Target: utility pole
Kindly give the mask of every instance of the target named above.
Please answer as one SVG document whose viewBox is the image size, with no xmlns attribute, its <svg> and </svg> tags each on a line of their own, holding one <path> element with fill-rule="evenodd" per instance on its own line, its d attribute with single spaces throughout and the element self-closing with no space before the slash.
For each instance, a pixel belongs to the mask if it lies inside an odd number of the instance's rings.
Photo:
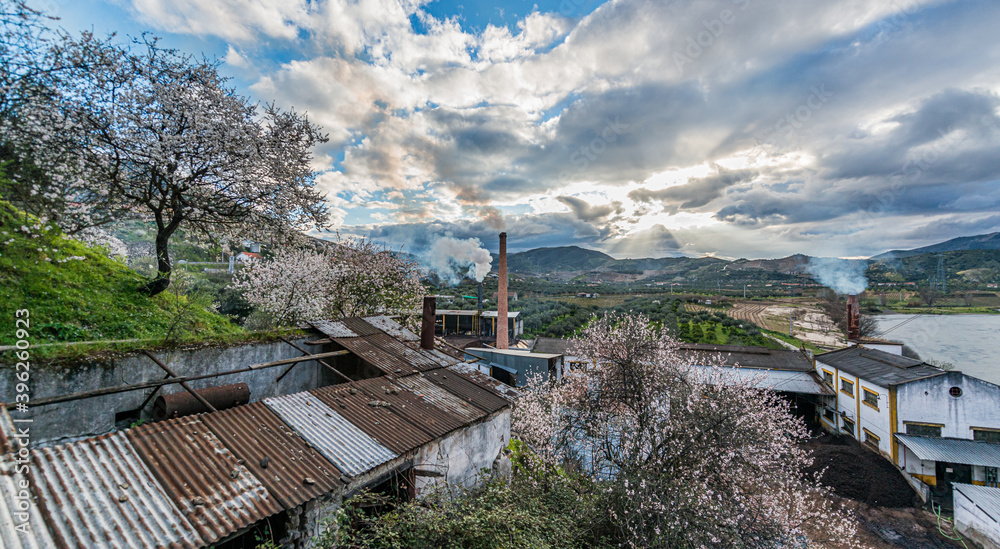
<svg viewBox="0 0 1000 549">
<path fill-rule="evenodd" d="M 794 314 L 790 313 L 789 318 L 789 336 L 794 338 L 793 333 L 793 315 Z"/>
</svg>

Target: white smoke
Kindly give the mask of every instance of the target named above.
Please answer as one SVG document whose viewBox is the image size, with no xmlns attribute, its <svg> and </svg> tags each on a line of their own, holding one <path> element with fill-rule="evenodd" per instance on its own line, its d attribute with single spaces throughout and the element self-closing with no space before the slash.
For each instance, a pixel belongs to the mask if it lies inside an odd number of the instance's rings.
<svg viewBox="0 0 1000 549">
<path fill-rule="evenodd" d="M 867 261 L 849 260 L 837 258 L 810 258 L 805 267 L 806 272 L 814 276 L 817 281 L 840 294 L 854 295 L 859 294 L 867 288 L 868 284 L 865 274 L 867 267 Z"/>
<path fill-rule="evenodd" d="M 458 284 L 463 276 L 467 276 L 480 283 L 490 271 L 492 259 L 489 251 L 482 247 L 481 241 L 477 238 L 462 240 L 451 237 L 441 237 L 432 244 L 420 257 L 424 265 L 444 280 L 451 284 Z"/>
</svg>

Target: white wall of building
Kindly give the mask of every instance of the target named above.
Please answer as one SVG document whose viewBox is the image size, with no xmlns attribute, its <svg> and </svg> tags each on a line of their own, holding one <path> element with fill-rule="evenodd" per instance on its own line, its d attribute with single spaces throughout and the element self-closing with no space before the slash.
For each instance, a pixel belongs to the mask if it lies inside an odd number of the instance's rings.
<svg viewBox="0 0 1000 549">
<path fill-rule="evenodd" d="M 973 438 L 972 428 L 1000 429 L 1000 386 L 995 385 L 957 372 L 949 372 L 942 375 L 901 385 L 897 389 L 897 431 L 905 434 L 905 422 L 937 424 L 943 425 L 942 437 L 969 439 Z M 953 387 L 959 388 L 962 394 L 958 397 L 951 396 L 948 391 Z"/>
<path fill-rule="evenodd" d="M 479 480 L 484 469 L 491 470 L 499 455 L 503 461 L 507 456 L 501 456 L 501 451 L 509 445 L 510 429 L 510 409 L 506 408 L 473 425 L 457 430 L 441 439 L 425 445 L 419 449 L 414 457 L 413 467 L 417 469 L 434 471 L 440 473 L 442 477 L 416 477 L 416 495 L 420 497 L 435 487 L 446 483 L 451 486 L 471 487 Z"/>
<path fill-rule="evenodd" d="M 981 544 L 988 549 L 1000 549 L 1000 518 L 993 516 L 984 511 L 983 507 L 990 509 L 994 506 L 981 502 L 977 505 L 976 500 L 982 498 L 978 490 L 974 491 L 966 485 L 967 489 L 963 490 L 963 485 L 957 485 L 954 497 L 954 514 L 956 529 L 962 534 Z M 991 499 L 999 497 L 995 495 Z"/>
</svg>

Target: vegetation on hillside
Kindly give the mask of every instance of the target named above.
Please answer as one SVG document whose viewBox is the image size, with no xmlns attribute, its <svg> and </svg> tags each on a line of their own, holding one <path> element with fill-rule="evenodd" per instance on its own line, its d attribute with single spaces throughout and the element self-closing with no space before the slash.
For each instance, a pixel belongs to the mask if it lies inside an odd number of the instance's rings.
<svg viewBox="0 0 1000 549">
<path fill-rule="evenodd" d="M 118 260 L 110 259 L 102 248 L 89 247 L 64 235 L 57 226 L 48 225 L 0 200 L 0 318 L 13 319 L 16 310 L 27 309 L 31 319 L 29 332 L 31 344 L 51 342 L 132 339 L 150 339 L 182 341 L 194 337 L 204 340 L 241 334 L 242 329 L 227 318 L 211 310 L 211 300 L 174 291 L 150 297 L 135 291 L 144 284 L 144 278 Z M 15 343 L 13 330 L 0 334 L 0 346 Z"/>
</svg>

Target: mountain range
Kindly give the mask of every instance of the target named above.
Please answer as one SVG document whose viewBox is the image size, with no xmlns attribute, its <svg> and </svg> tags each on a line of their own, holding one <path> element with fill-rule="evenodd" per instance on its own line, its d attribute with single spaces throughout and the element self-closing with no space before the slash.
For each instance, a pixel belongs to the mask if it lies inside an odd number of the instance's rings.
<svg viewBox="0 0 1000 549">
<path fill-rule="evenodd" d="M 1000 231 L 994 233 L 956 238 L 943 242 L 919 248 L 908 250 L 893 250 L 871 257 L 875 260 L 910 257 L 926 253 L 934 253 L 965 250 L 993 250 L 1000 249 Z"/>
</svg>

